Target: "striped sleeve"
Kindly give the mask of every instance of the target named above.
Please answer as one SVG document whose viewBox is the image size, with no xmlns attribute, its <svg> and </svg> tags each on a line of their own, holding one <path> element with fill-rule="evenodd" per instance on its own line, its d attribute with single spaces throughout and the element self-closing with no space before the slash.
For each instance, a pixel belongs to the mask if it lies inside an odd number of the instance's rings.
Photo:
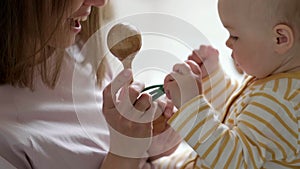
<svg viewBox="0 0 300 169">
<path fill-rule="evenodd" d="M 292 160 L 288 158 L 296 157 L 297 149 L 298 130 L 297 121 L 293 111 L 295 107 L 287 100 L 270 90 L 264 90 L 264 92 L 254 92 L 249 96 L 250 100 L 240 111 L 235 114 L 236 119 L 236 123 L 232 128 L 220 122 L 216 116 L 214 111 L 206 101 L 203 96 L 199 96 L 188 102 L 169 120 L 169 124 L 175 129 L 198 154 L 202 160 L 202 164 L 201 168 L 238 168 L 261 168 L 266 161 Z"/>
<path fill-rule="evenodd" d="M 208 76 L 203 79 L 203 93 L 208 102 L 210 103 L 213 108 L 217 110 L 217 112 L 222 112 L 225 108 L 225 104 L 229 98 L 232 93 L 238 88 L 238 85 L 237 80 L 232 79 L 227 75 L 224 72 L 221 67 Z"/>
</svg>

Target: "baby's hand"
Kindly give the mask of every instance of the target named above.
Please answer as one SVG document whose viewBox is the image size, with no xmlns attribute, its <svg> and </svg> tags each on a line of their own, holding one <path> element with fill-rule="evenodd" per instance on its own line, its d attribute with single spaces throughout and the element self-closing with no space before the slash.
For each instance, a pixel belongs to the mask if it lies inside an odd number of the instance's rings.
<svg viewBox="0 0 300 169">
<path fill-rule="evenodd" d="M 188 56 L 188 60 L 192 60 L 198 64 L 202 72 L 202 78 L 204 78 L 211 73 L 218 69 L 219 65 L 219 57 L 218 59 L 219 54 L 218 50 L 217 50 L 210 46 L 201 45 L 199 49 L 193 50 L 193 52 L 192 54 Z"/>
<path fill-rule="evenodd" d="M 165 77 L 164 84 L 164 89 L 167 97 L 172 100 L 172 101 L 177 108 L 180 108 L 183 104 L 202 93 L 202 78 L 201 80 L 202 74 L 200 68 L 198 64 L 191 60 L 187 60 L 186 62 L 174 65 L 173 70 L 173 72 L 172 72 Z"/>
</svg>

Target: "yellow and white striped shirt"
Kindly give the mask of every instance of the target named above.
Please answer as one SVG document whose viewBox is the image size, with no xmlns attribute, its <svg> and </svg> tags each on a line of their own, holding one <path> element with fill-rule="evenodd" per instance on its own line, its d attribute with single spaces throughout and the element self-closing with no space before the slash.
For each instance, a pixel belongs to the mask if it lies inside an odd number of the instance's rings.
<svg viewBox="0 0 300 169">
<path fill-rule="evenodd" d="M 185 140 L 198 154 L 200 160 L 197 160 L 197 168 L 265 168 L 300 168 L 299 135 L 300 127 L 300 72 L 278 74 L 266 78 L 262 80 L 255 80 L 250 77 L 246 78 L 244 85 L 237 90 L 237 84 L 224 77 L 224 73 L 220 70 L 204 81 L 204 96 L 201 95 L 191 100 L 187 103 L 170 119 L 169 123 Z"/>
</svg>

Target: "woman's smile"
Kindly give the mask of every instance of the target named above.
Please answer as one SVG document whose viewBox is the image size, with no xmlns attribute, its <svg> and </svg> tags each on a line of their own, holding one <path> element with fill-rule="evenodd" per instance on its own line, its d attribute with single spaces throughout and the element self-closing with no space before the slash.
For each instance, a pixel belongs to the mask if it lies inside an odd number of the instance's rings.
<svg viewBox="0 0 300 169">
<path fill-rule="evenodd" d="M 86 21 L 89 15 L 90 15 L 91 9 L 89 8 L 83 12 L 76 12 L 80 14 L 75 14 L 74 17 L 71 17 L 67 19 L 67 22 L 69 22 L 71 31 L 75 33 L 76 34 L 80 32 L 81 30 L 81 23 L 79 22 L 84 21 Z"/>
</svg>

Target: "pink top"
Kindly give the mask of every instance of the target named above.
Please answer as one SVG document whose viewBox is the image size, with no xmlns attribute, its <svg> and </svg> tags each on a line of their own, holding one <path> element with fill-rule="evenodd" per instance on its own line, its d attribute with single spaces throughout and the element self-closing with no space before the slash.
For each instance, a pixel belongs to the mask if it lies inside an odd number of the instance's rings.
<svg viewBox="0 0 300 169">
<path fill-rule="evenodd" d="M 49 89 L 40 83 L 38 83 L 34 92 L 24 88 L 15 88 L 8 85 L 0 86 L 0 148 L 0 168 L 4 168 L 8 169 L 12 168 L 25 169 L 29 168 L 42 169 L 95 169 L 99 168 L 102 161 L 107 153 L 109 145 L 109 134 L 106 123 L 101 111 L 102 97 L 101 89 L 95 87 L 96 76 L 92 73 L 90 64 L 78 64 L 74 59 L 69 56 L 65 56 L 60 77 L 57 86 L 54 90 Z M 108 66 L 108 71 L 104 80 L 104 86 L 112 79 L 113 75 Z"/>
</svg>

